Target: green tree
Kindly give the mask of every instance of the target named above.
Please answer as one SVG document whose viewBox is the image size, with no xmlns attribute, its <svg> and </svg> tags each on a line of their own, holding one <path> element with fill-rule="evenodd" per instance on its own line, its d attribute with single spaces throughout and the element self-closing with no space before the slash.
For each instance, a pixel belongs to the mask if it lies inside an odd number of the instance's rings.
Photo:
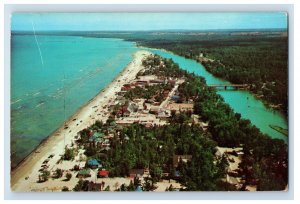
<svg viewBox="0 0 300 204">
<path fill-rule="evenodd" d="M 81 191 L 88 191 L 89 182 L 88 180 L 84 180 L 80 179 L 73 189 L 73 191 L 78 191 L 76 192 Z"/>
<path fill-rule="evenodd" d="M 61 178 L 63 174 L 63 170 L 58 168 L 55 170 L 55 177 L 57 178 Z"/>
<path fill-rule="evenodd" d="M 65 151 L 64 156 L 63 155 L 64 160 L 73 160 L 75 155 L 74 154 L 74 149 L 72 148 L 65 147 Z"/>
<path fill-rule="evenodd" d="M 72 178 L 72 174 L 71 173 L 67 173 L 66 176 L 66 180 L 68 181 Z"/>
<path fill-rule="evenodd" d="M 110 191 L 110 186 L 109 185 L 103 190 L 106 191 Z"/>
<path fill-rule="evenodd" d="M 62 189 L 63 192 L 65 192 L 69 191 L 69 188 L 66 186 L 65 185 Z"/>
<path fill-rule="evenodd" d="M 167 187 L 165 191 L 175 191 L 175 189 L 172 184 L 168 187 Z"/>
<path fill-rule="evenodd" d="M 144 178 L 144 182 L 142 186 L 143 191 L 152 191 L 156 189 L 157 188 L 154 184 L 154 182 L 152 178 L 146 177 Z"/>
<path fill-rule="evenodd" d="M 50 171 L 46 170 L 43 170 L 41 174 L 39 176 L 39 182 L 44 182 L 48 180 L 50 175 Z"/>
</svg>

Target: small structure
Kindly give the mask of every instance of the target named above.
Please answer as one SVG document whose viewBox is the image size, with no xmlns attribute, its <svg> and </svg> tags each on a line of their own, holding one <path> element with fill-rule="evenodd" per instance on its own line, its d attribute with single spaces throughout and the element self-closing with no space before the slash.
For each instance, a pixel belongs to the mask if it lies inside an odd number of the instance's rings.
<svg viewBox="0 0 300 204">
<path fill-rule="evenodd" d="M 131 139 L 127 136 L 129 135 L 125 135 L 124 139 L 128 141 Z"/>
<path fill-rule="evenodd" d="M 134 103 L 130 103 L 127 109 L 129 112 L 137 112 L 139 107 Z"/>
<path fill-rule="evenodd" d="M 146 128 L 150 128 L 154 126 L 150 123 L 148 123 L 144 125 Z"/>
<path fill-rule="evenodd" d="M 175 170 L 173 176 L 175 180 L 177 180 L 181 178 L 181 175 L 179 171 L 177 170 Z"/>
<path fill-rule="evenodd" d="M 121 91 L 127 91 L 131 90 L 131 87 L 129 86 L 123 86 L 121 89 Z"/>
<path fill-rule="evenodd" d="M 149 113 L 154 114 L 158 114 L 159 110 L 160 112 L 160 107 L 158 106 L 151 106 Z"/>
<path fill-rule="evenodd" d="M 137 82 L 135 83 L 139 84 L 144 85 L 148 84 L 148 80 L 137 80 Z"/>
<path fill-rule="evenodd" d="M 207 123 L 201 122 L 200 125 L 205 132 L 208 128 L 209 126 L 209 125 L 208 121 Z"/>
<path fill-rule="evenodd" d="M 100 183 L 89 182 L 88 189 L 88 191 L 101 191 L 102 189 L 102 184 Z"/>
<path fill-rule="evenodd" d="M 162 175 L 162 179 L 169 179 L 170 177 L 170 173 L 168 172 L 163 172 Z"/>
<path fill-rule="evenodd" d="M 80 170 L 81 169 L 84 169 L 86 164 L 85 162 L 80 162 L 78 166 Z"/>
<path fill-rule="evenodd" d="M 129 170 L 129 177 L 134 178 L 135 177 L 139 177 L 137 178 L 143 177 L 144 173 L 144 169 L 133 169 Z"/>
<path fill-rule="evenodd" d="M 172 110 L 179 111 L 193 111 L 194 105 L 195 104 L 189 103 L 172 103 L 168 105 L 168 108 L 171 112 Z"/>
<path fill-rule="evenodd" d="M 142 192 L 143 191 L 141 186 L 140 185 L 138 186 L 137 187 L 135 191 L 138 192 Z"/>
<path fill-rule="evenodd" d="M 154 79 L 155 80 L 150 80 L 150 83 L 155 84 L 160 84 L 166 82 L 164 80 Z"/>
<path fill-rule="evenodd" d="M 87 161 L 87 166 L 93 169 L 100 167 L 100 163 L 95 159 L 91 159 Z"/>
<path fill-rule="evenodd" d="M 123 117 L 129 117 L 130 115 L 130 111 L 126 110 L 123 114 Z"/>
<path fill-rule="evenodd" d="M 110 133 L 102 138 L 106 139 L 110 139 L 114 138 L 114 134 Z"/>
<path fill-rule="evenodd" d="M 100 170 L 98 173 L 98 177 L 103 178 L 107 178 L 109 174 L 110 173 L 106 170 Z"/>
<path fill-rule="evenodd" d="M 180 96 L 176 95 L 175 95 L 171 97 L 171 100 L 175 102 L 179 102 L 180 100 Z"/>
<path fill-rule="evenodd" d="M 163 94 L 164 97 L 167 97 L 169 95 L 169 91 L 168 90 L 164 90 L 162 94 Z"/>
<path fill-rule="evenodd" d="M 78 178 L 84 178 L 91 177 L 90 169 L 83 169 L 79 171 L 77 175 Z"/>
<path fill-rule="evenodd" d="M 110 146 L 110 142 L 109 139 L 105 139 L 101 144 L 101 147 L 109 147 Z"/>
<path fill-rule="evenodd" d="M 176 169 L 177 168 L 180 161 L 184 162 L 185 164 L 188 160 L 189 162 L 192 158 L 192 155 L 174 155 L 173 158 L 173 165 Z"/>
<path fill-rule="evenodd" d="M 94 142 L 92 141 L 96 142 L 100 142 L 102 137 L 103 137 L 103 133 L 99 132 L 95 132 L 89 139 L 90 142 Z"/>
<path fill-rule="evenodd" d="M 167 111 L 161 111 L 157 114 L 157 118 L 167 118 L 171 116 L 167 113 L 165 112 Z"/>
</svg>

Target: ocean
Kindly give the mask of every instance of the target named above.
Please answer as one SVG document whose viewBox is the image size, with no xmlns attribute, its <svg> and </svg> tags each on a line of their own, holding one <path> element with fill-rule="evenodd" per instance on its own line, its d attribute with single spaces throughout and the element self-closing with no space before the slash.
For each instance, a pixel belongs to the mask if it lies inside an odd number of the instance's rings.
<svg viewBox="0 0 300 204">
<path fill-rule="evenodd" d="M 14 167 L 32 151 L 44 139 L 64 123 L 64 121 L 77 111 L 76 110 L 96 95 L 106 86 L 111 82 L 114 78 L 133 58 L 132 54 L 138 50 L 134 43 L 121 40 L 122 39 L 98 38 L 79 37 L 67 36 L 51 36 L 39 35 L 35 37 L 32 35 L 12 35 L 11 40 L 11 166 Z"/>
</svg>

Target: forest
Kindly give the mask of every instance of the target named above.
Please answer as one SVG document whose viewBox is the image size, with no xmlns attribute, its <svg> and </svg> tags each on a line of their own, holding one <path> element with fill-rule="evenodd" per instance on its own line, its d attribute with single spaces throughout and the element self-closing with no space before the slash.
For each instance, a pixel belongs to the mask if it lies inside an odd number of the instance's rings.
<svg viewBox="0 0 300 204">
<path fill-rule="evenodd" d="M 288 177 L 288 149 L 286 144 L 282 140 L 276 139 L 272 139 L 267 135 L 262 134 L 249 120 L 242 119 L 240 114 L 234 112 L 224 101 L 221 96 L 203 85 L 203 79 L 195 76 L 195 80 L 189 81 L 190 82 L 182 85 L 187 87 L 180 89 L 185 91 L 184 95 L 191 95 L 195 94 L 193 90 L 197 90 L 198 87 L 202 87 L 202 91 L 195 91 L 198 96 L 195 102 L 195 113 L 200 115 L 204 120 L 209 121 L 209 130 L 212 135 L 213 140 L 217 142 L 218 145 L 228 147 L 243 146 L 244 154 L 240 167 L 241 169 L 241 173 L 245 179 L 245 184 L 257 184 L 257 190 L 282 190 L 287 183 Z"/>
<path fill-rule="evenodd" d="M 230 35 L 227 33 L 213 35 L 195 36 L 192 40 L 190 35 L 187 37 L 182 34 L 182 39 L 150 39 L 139 40 L 138 44 L 143 46 L 164 49 L 187 58 L 193 59 L 203 64 L 206 69 L 214 75 L 227 80 L 235 84 L 250 84 L 252 92 L 259 98 L 266 102 L 266 104 L 281 111 L 286 115 L 288 114 L 288 39 L 284 34 L 280 35 L 274 35 L 267 32 L 263 35 L 254 36 L 250 35 Z"/>
<path fill-rule="evenodd" d="M 209 124 L 208 130 L 204 131 L 198 124 L 190 123 L 190 113 L 181 112 L 172 114 L 168 125 L 161 126 L 147 127 L 140 124 L 133 124 L 126 127 L 117 127 L 112 116 L 105 125 L 98 121 L 87 130 L 81 131 L 77 142 L 86 149 L 85 154 L 90 158 L 94 158 L 103 161 L 104 168 L 109 170 L 111 177 L 128 176 L 130 168 L 149 168 L 150 175 L 142 185 L 144 190 L 154 190 L 156 182 L 163 178 L 168 179 L 174 178 L 176 171 L 179 175 L 178 180 L 185 188 L 179 190 L 196 191 L 212 191 L 245 190 L 247 185 L 256 185 L 258 191 L 275 190 L 284 190 L 288 183 L 288 148 L 283 140 L 273 139 L 262 133 L 248 120 L 242 119 L 240 114 L 234 112 L 224 100 L 215 90 L 208 87 L 204 78 L 183 72 L 171 59 L 164 59 L 166 67 L 160 71 L 165 76 L 181 73 L 185 78 L 185 82 L 178 87 L 179 94 L 187 100 L 194 99 L 194 114 L 198 115 L 201 119 Z M 217 146 L 226 147 L 242 147 L 244 152 L 238 173 L 244 181 L 243 186 L 238 188 L 224 181 L 228 161 L 223 157 L 219 158 L 215 156 Z M 106 132 L 110 129 L 116 130 L 115 137 L 111 140 L 110 149 L 99 149 L 94 142 L 89 142 L 90 131 L 97 131 Z M 174 155 L 192 155 L 191 159 L 186 162 L 180 162 L 176 168 L 173 164 L 172 159 Z M 123 190 L 133 190 L 134 183 L 129 186 L 122 185 Z"/>
</svg>

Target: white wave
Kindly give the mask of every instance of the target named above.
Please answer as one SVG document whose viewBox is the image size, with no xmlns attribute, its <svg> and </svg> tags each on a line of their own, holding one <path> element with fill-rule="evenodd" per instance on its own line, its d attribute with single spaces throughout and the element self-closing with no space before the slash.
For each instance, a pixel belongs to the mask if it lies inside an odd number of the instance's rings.
<svg viewBox="0 0 300 204">
<path fill-rule="evenodd" d="M 36 108 L 37 108 L 44 104 L 44 102 L 39 103 L 37 106 L 36 104 Z"/>
<path fill-rule="evenodd" d="M 19 99 L 10 103 L 13 104 L 18 102 L 22 100 L 23 99 Z"/>
</svg>

